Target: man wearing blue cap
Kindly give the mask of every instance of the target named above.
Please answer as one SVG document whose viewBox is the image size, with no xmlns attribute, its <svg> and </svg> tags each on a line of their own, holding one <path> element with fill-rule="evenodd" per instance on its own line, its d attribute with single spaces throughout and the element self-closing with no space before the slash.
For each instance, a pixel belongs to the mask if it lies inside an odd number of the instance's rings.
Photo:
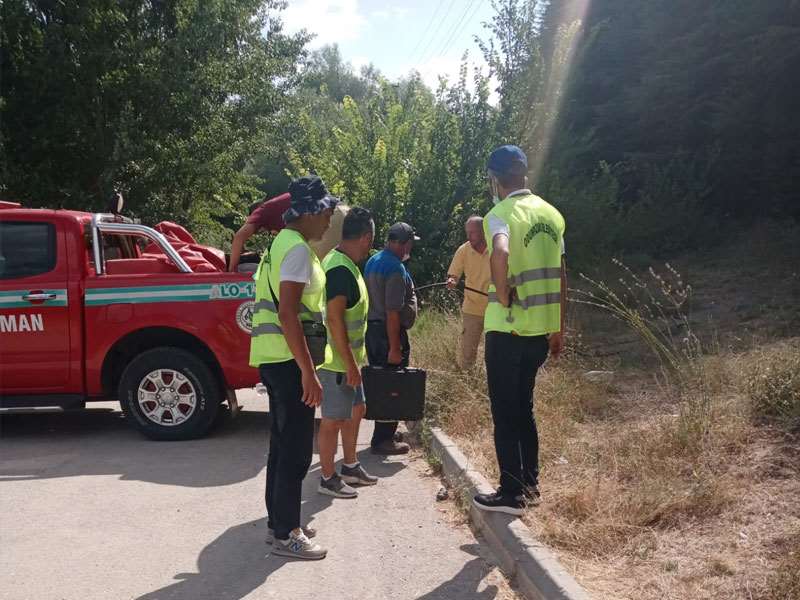
<svg viewBox="0 0 800 600">
<path fill-rule="evenodd" d="M 474 502 L 479 509 L 521 516 L 527 504 L 538 501 L 538 436 L 533 411 L 533 392 L 537 371 L 550 354 L 555 358 L 562 352 L 566 298 L 566 282 L 563 239 L 566 222 L 556 209 L 526 188 L 527 157 L 520 148 L 507 144 L 493 151 L 487 163 L 489 182 L 495 204 L 484 220 L 484 232 L 490 252 L 491 284 L 489 288 L 489 302 L 485 315 L 485 358 L 489 393 L 494 426 L 494 439 L 500 474 L 500 486 L 495 493 L 475 495 Z"/>
</svg>

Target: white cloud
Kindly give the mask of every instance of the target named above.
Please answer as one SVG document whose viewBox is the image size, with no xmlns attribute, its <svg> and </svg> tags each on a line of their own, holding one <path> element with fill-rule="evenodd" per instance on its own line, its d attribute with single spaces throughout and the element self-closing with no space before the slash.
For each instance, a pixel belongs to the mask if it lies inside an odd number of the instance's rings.
<svg viewBox="0 0 800 600">
<path fill-rule="evenodd" d="M 305 29 L 316 36 L 309 45 L 312 47 L 319 47 L 324 45 L 357 39 L 367 22 L 365 16 L 359 12 L 359 0 L 299 0 L 289 2 L 287 9 L 281 13 L 281 17 L 288 32 L 292 33 Z"/>
<path fill-rule="evenodd" d="M 409 14 L 409 9 L 401 6 L 390 6 L 372 12 L 371 17 L 382 20 L 397 19 L 402 19 Z"/>
</svg>

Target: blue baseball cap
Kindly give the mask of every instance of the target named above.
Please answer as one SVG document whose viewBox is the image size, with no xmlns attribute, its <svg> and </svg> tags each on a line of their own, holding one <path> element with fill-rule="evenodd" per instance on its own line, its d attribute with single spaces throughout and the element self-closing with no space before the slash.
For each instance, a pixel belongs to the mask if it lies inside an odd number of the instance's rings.
<svg viewBox="0 0 800 600">
<path fill-rule="evenodd" d="M 497 148 L 491 153 L 487 162 L 487 169 L 493 173 L 499 175 L 526 175 L 528 166 L 527 158 L 524 152 L 518 146 L 512 145 L 505 145 Z"/>
<path fill-rule="evenodd" d="M 314 174 L 293 180 L 289 185 L 290 203 L 290 208 L 283 213 L 283 221 L 288 224 L 304 214 L 316 215 L 340 203 L 340 199 L 329 194 L 322 179 Z"/>
</svg>

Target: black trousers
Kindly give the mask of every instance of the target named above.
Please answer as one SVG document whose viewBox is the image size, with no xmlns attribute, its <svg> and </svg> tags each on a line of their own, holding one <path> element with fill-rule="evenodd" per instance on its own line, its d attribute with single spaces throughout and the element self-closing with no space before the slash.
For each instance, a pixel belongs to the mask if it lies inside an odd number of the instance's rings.
<svg viewBox="0 0 800 600">
<path fill-rule="evenodd" d="M 388 366 L 389 342 L 385 321 L 369 320 L 365 340 L 368 361 L 370 365 L 383 367 Z M 379 422 L 375 421 L 374 430 L 370 446 L 377 446 L 384 442 L 393 438 L 398 426 L 398 422 Z M 402 360 L 400 367 L 408 367 L 410 360 L 410 345 L 407 330 L 401 328 L 400 332 Z"/>
<path fill-rule="evenodd" d="M 498 332 L 487 332 L 485 340 L 485 356 L 489 393 L 494 426 L 494 441 L 500 472 L 500 485 L 503 493 L 518 495 L 525 486 L 538 485 L 538 435 L 533 410 L 533 393 L 537 371 L 547 358 L 549 347 L 545 336 L 527 337 Z"/>
<path fill-rule="evenodd" d="M 276 539 L 287 540 L 290 532 L 301 526 L 301 494 L 302 484 L 312 461 L 315 410 L 302 403 L 301 371 L 294 360 L 260 365 L 260 375 L 269 395 L 271 422 L 269 449 L 267 464 L 265 499 L 268 517 L 268 527 L 274 530 Z"/>
</svg>

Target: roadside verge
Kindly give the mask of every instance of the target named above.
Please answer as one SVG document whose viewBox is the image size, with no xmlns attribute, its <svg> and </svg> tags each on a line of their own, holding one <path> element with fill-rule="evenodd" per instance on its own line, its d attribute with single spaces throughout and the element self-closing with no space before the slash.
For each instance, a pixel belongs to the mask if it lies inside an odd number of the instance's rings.
<svg viewBox="0 0 800 600">
<path fill-rule="evenodd" d="M 486 493 L 494 491 L 486 478 L 474 469 L 452 439 L 439 428 L 432 428 L 430 445 L 433 456 L 441 462 L 444 477 L 449 484 L 469 495 L 469 513 L 471 521 L 484 537 L 498 558 L 502 569 L 515 584 L 519 592 L 528 600 L 590 600 L 589 595 L 561 565 L 552 552 L 535 539 L 528 527 L 521 520 L 509 515 L 478 510 L 471 503 L 472 496 L 477 493 Z"/>
</svg>

